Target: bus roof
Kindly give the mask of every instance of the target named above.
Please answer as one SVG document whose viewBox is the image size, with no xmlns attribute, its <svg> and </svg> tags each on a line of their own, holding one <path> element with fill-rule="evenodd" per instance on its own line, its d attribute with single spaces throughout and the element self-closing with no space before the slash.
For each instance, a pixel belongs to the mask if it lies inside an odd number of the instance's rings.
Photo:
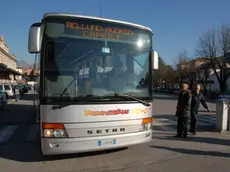
<svg viewBox="0 0 230 172">
<path fill-rule="evenodd" d="M 56 13 L 53 12 L 49 13 L 45 13 L 43 16 L 43 18 L 54 16 L 61 16 L 74 17 L 79 18 L 90 19 L 102 21 L 114 22 L 115 23 L 122 24 L 135 27 L 142 29 L 144 29 L 150 31 L 152 34 L 152 30 L 149 28 L 145 26 L 133 23 L 122 21 L 110 19 L 98 17 L 88 16 L 83 15 L 79 15 L 64 13 Z"/>
</svg>

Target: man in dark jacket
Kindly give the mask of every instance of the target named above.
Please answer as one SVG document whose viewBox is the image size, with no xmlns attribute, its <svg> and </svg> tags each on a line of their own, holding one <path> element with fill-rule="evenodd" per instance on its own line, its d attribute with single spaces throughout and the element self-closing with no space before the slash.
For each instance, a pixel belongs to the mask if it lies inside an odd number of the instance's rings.
<svg viewBox="0 0 230 172">
<path fill-rule="evenodd" d="M 200 86 L 201 85 L 197 84 L 196 83 L 195 88 L 192 92 L 191 106 L 191 110 L 190 115 L 191 115 L 190 132 L 194 135 L 196 135 L 196 130 L 197 116 L 200 105 L 200 102 L 203 106 L 203 107 L 209 111 L 210 111 L 210 110 L 207 105 L 206 103 L 203 95 L 200 91 Z"/>
<path fill-rule="evenodd" d="M 181 92 L 179 94 L 177 105 L 176 115 L 177 117 L 177 133 L 176 137 L 182 137 L 186 138 L 187 137 L 188 125 L 188 121 L 190 109 L 190 103 L 191 93 L 188 89 L 188 85 L 187 84 L 183 84 L 183 88 Z"/>
</svg>

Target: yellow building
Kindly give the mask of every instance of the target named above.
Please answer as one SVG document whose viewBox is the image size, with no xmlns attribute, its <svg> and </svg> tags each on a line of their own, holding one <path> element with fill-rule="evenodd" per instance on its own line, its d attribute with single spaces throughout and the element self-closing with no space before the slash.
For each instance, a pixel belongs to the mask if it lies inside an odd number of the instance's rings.
<svg viewBox="0 0 230 172">
<path fill-rule="evenodd" d="M 0 83 L 16 83 L 15 76 L 20 75 L 21 75 L 20 73 L 15 70 L 17 70 L 16 57 L 15 55 L 9 53 L 9 49 L 5 41 L 3 36 L 1 34 L 0 39 Z"/>
<path fill-rule="evenodd" d="M 18 66 L 16 70 L 18 72 L 22 74 L 23 74 L 23 68 L 22 68 Z"/>
</svg>

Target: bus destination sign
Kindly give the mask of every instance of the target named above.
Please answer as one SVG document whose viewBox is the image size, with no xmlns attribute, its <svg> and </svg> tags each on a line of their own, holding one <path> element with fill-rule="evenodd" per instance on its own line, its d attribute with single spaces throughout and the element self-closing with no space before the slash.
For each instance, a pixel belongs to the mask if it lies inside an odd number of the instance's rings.
<svg viewBox="0 0 230 172">
<path fill-rule="evenodd" d="M 129 41 L 133 42 L 136 41 L 137 37 L 135 32 L 131 30 L 114 27 L 106 27 L 102 25 L 89 24 L 85 24 L 74 22 L 66 22 L 65 25 L 65 33 L 82 37 L 87 38 L 101 39 L 117 41 Z"/>
</svg>

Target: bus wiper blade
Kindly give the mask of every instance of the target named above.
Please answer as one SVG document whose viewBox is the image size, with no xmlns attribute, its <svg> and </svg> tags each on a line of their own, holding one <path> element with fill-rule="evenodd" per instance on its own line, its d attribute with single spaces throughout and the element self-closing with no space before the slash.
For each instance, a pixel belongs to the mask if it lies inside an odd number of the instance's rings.
<svg viewBox="0 0 230 172">
<path fill-rule="evenodd" d="M 138 98 L 130 95 L 124 94 L 122 94 L 114 93 L 114 96 L 117 97 L 121 97 L 128 98 L 138 101 L 138 102 L 143 104 L 144 105 L 148 107 L 149 106 L 151 105 L 149 103 Z"/>
<path fill-rule="evenodd" d="M 58 109 L 60 109 L 67 106 L 72 105 L 72 102 L 68 102 L 68 103 L 59 104 L 57 105 L 53 105 L 52 108 L 53 110 Z"/>
<path fill-rule="evenodd" d="M 74 100 L 69 96 L 67 97 L 62 97 L 62 95 L 56 98 L 59 98 L 56 100 L 61 101 L 63 101 L 64 98 L 66 100 L 64 101 L 69 100 L 66 102 L 60 102 L 59 104 L 55 105 L 52 106 L 52 108 L 53 110 L 58 109 L 60 109 L 64 107 L 68 106 L 72 104 Z"/>
<path fill-rule="evenodd" d="M 72 84 L 78 79 L 76 78 L 74 78 L 67 86 L 60 95 L 59 98 L 61 98 Z"/>
<path fill-rule="evenodd" d="M 82 98 L 93 97 L 93 95 L 87 95 L 85 96 L 80 96 L 76 98 L 72 98 L 69 102 L 63 103 L 57 105 L 53 105 L 52 108 L 53 110 L 57 109 L 61 109 L 62 108 L 73 104 L 73 102 L 78 101 L 79 97 L 81 100 Z M 60 100 L 60 97 L 59 98 Z"/>
</svg>

